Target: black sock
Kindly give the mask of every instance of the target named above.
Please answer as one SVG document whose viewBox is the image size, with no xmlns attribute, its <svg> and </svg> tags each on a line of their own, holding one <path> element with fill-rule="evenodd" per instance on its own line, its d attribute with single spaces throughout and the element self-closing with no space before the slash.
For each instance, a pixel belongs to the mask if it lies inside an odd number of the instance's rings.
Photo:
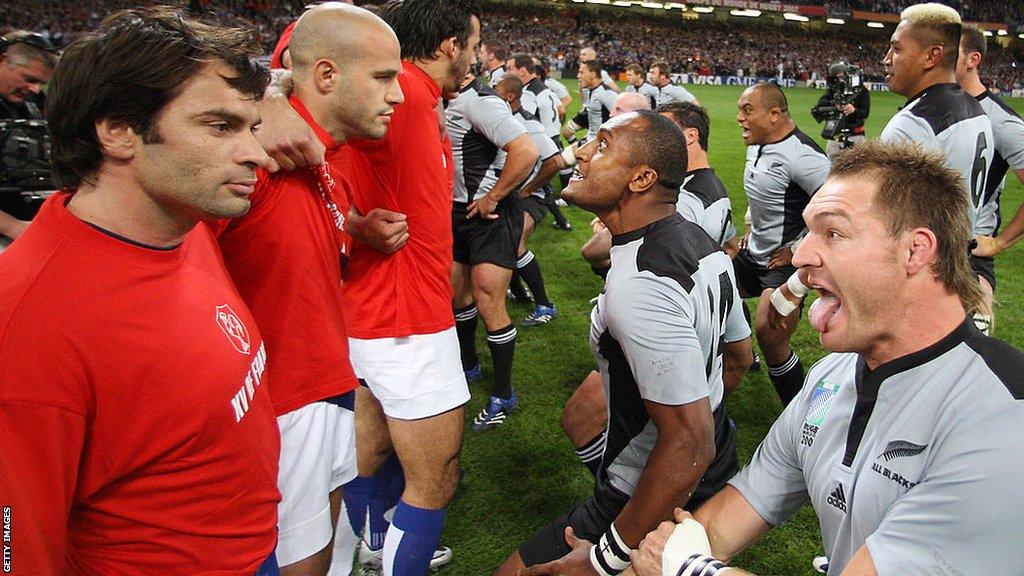
<svg viewBox="0 0 1024 576">
<path fill-rule="evenodd" d="M 556 224 L 561 228 L 565 228 L 568 222 L 562 211 L 560 206 L 555 202 L 555 198 L 552 196 L 547 204 Z"/>
<path fill-rule="evenodd" d="M 804 382 L 804 370 L 801 361 L 793 350 L 790 356 L 781 366 L 768 366 L 768 375 L 785 407 L 800 391 Z"/>
<path fill-rule="evenodd" d="M 590 440 L 585 444 L 575 450 L 576 454 L 592 474 L 596 477 L 599 468 L 606 443 L 606 430 L 602 432 Z"/>
<path fill-rule="evenodd" d="M 509 288 L 514 299 L 519 301 L 529 300 L 529 295 L 523 285 L 521 276 L 517 270 L 513 270 Z"/>
<path fill-rule="evenodd" d="M 454 313 L 456 321 L 456 329 L 458 338 L 463 369 L 467 370 L 477 366 L 479 362 L 476 349 L 476 333 L 478 321 L 478 312 L 475 304 L 471 304 L 465 308 L 455 309 Z"/>
<path fill-rule="evenodd" d="M 547 297 L 544 281 L 539 264 L 532 252 L 528 250 L 518 260 L 516 266 L 517 268 L 514 274 L 520 276 L 529 288 L 533 295 L 535 303 L 539 305 L 549 306 L 553 305 Z"/>
<path fill-rule="evenodd" d="M 494 331 L 487 331 L 487 341 L 492 357 L 494 372 L 491 395 L 506 399 L 511 398 L 511 375 L 517 332 L 513 323 L 505 327 Z"/>
</svg>

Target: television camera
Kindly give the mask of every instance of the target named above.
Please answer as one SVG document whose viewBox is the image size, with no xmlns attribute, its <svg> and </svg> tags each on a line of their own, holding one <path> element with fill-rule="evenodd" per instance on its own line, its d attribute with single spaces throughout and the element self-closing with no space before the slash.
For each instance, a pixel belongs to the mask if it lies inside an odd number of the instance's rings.
<svg viewBox="0 0 1024 576">
<path fill-rule="evenodd" d="M 825 104 L 813 107 L 811 111 L 816 121 L 825 123 L 822 132 L 822 139 L 839 141 L 843 148 L 850 146 L 849 139 L 853 129 L 843 122 L 845 116 L 842 110 L 847 105 L 852 105 L 864 87 L 862 81 L 860 67 L 843 63 L 838 63 L 831 66 L 826 81 L 826 97 L 829 101 Z"/>
</svg>

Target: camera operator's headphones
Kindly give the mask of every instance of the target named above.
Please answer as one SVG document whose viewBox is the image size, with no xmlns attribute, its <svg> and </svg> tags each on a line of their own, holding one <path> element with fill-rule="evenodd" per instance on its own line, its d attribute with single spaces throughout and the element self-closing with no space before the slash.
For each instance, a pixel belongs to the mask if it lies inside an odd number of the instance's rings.
<svg viewBox="0 0 1024 576">
<path fill-rule="evenodd" d="M 16 34 L 12 39 L 5 36 L 0 36 L 0 54 L 6 53 L 8 47 L 17 44 L 24 44 L 36 49 L 46 52 L 56 54 L 58 51 L 57 47 L 46 37 L 38 33 Z"/>
</svg>

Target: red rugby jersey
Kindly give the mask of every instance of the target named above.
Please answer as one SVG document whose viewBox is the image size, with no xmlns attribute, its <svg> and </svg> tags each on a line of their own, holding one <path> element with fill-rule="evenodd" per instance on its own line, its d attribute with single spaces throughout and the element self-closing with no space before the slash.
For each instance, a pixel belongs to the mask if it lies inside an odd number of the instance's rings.
<svg viewBox="0 0 1024 576">
<path fill-rule="evenodd" d="M 67 210 L 68 192 L 50 197 L 26 233 L 0 256 L 0 504 L 9 508 L 11 569 L 14 574 L 209 574 L 251 576 L 276 546 L 278 431 L 268 393 L 267 356 L 257 326 L 224 268 L 215 240 L 205 226 L 196 226 L 178 247 L 166 250 L 146 248 L 106 234 L 79 220 Z"/>
<path fill-rule="evenodd" d="M 349 360 L 348 338 L 341 294 L 341 261 L 351 241 L 344 229 L 349 208 L 344 175 L 333 165 L 342 148 L 312 117 L 300 100 L 293 96 L 290 102 L 328 149 L 326 163 L 316 167 L 272 174 L 260 171 L 250 210 L 246 215 L 228 222 L 218 237 L 226 265 L 256 319 L 267 345 L 268 352 L 275 360 L 268 368 L 271 379 L 270 394 L 277 414 L 281 415 L 311 403 L 353 390 L 358 383 Z"/>
<path fill-rule="evenodd" d="M 404 61 L 399 81 L 405 96 L 404 104 L 397 105 L 385 139 L 375 141 L 351 141 L 350 146 L 352 203 L 363 214 L 378 207 L 407 214 L 410 237 L 406 246 L 390 256 L 355 242 L 345 275 L 344 298 L 347 309 L 355 311 L 348 316 L 350 335 L 360 338 L 398 337 L 438 332 L 454 325 L 450 272 L 453 260 L 451 223 L 453 168 L 451 146 L 443 131 L 444 117 L 440 102 L 440 90 L 430 77 L 412 63 Z"/>
</svg>

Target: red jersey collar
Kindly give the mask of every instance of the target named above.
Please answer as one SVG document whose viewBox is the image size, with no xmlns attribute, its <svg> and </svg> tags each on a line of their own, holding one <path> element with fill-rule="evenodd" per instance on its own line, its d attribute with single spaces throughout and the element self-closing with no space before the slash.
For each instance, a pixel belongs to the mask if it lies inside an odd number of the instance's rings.
<svg viewBox="0 0 1024 576">
<path fill-rule="evenodd" d="M 431 95 L 436 98 L 441 97 L 441 89 L 429 75 L 409 60 L 403 60 L 402 63 L 404 72 L 418 78 L 428 89 Z"/>
<path fill-rule="evenodd" d="M 329 150 L 334 150 L 342 146 L 342 144 L 337 143 L 332 136 L 313 119 L 310 113 L 302 101 L 294 93 L 289 98 L 289 103 L 303 119 L 312 129 L 318 138 L 325 146 Z"/>
</svg>

